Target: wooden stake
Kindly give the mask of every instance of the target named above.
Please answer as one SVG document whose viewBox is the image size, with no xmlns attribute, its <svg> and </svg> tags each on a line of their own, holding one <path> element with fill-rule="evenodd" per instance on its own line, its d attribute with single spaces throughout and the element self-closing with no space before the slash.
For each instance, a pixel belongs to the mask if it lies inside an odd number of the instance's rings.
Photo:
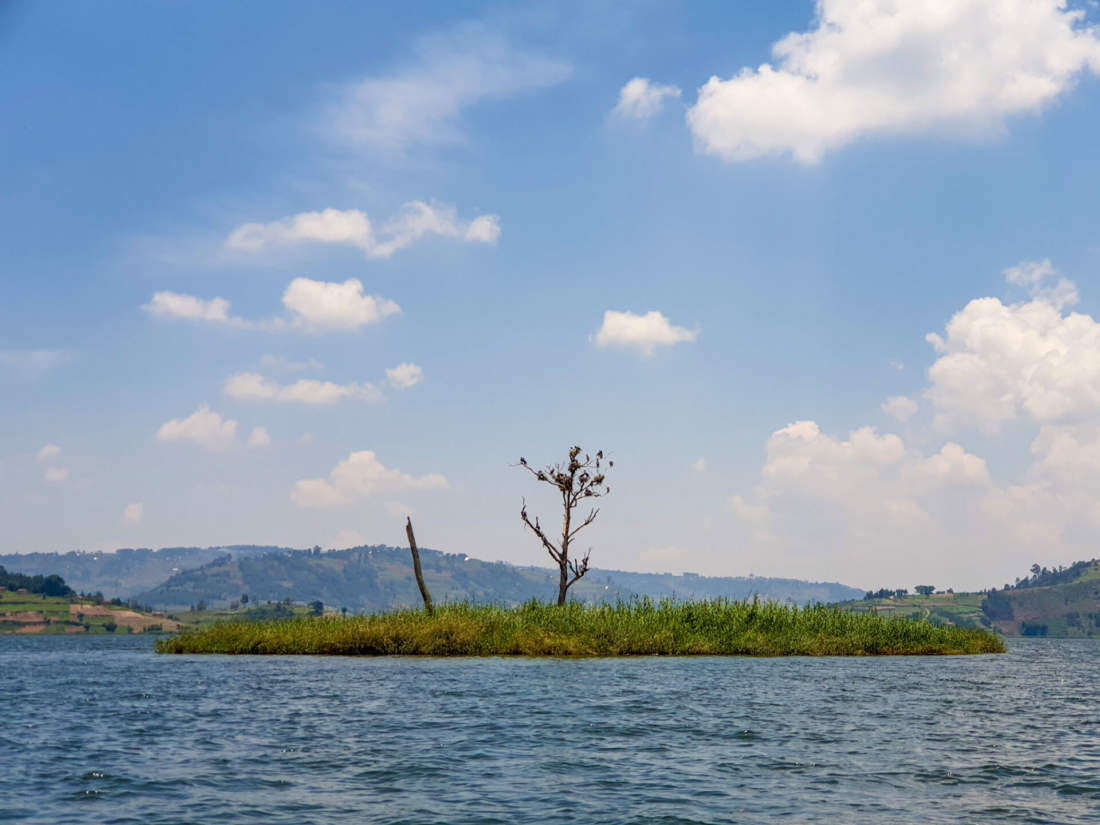
<svg viewBox="0 0 1100 825">
<path fill-rule="evenodd" d="M 415 577 L 426 609 L 429 614 L 433 614 L 433 606 L 431 597 L 424 580 L 418 551 L 411 522 L 411 517 L 407 517 L 406 532 L 411 551 Z"/>
</svg>

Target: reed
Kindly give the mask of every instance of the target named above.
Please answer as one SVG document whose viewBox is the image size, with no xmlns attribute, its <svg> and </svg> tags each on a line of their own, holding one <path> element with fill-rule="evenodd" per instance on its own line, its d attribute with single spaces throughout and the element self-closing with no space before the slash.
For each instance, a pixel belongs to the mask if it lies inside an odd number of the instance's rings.
<svg viewBox="0 0 1100 825">
<path fill-rule="evenodd" d="M 1005 652 L 1003 642 L 991 631 L 935 625 L 915 620 L 854 613 L 827 606 L 800 607 L 757 601 L 658 602 L 642 599 L 622 603 L 589 605 L 575 602 L 560 606 L 530 602 L 515 608 L 460 603 L 437 605 L 433 614 L 409 609 L 368 616 L 299 618 L 268 622 L 225 622 L 159 640 L 155 648 L 159 653 L 349 655 L 499 656 L 563 656 L 567 657 L 669 655 L 827 656 L 976 654 Z"/>
</svg>

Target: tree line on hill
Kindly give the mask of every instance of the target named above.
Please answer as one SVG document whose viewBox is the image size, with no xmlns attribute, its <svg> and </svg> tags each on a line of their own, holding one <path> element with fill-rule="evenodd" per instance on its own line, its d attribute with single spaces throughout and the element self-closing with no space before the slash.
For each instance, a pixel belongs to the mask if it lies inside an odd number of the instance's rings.
<svg viewBox="0 0 1100 825">
<path fill-rule="evenodd" d="M 886 588 L 881 588 L 877 591 L 867 590 L 864 599 L 867 600 L 890 598 L 903 598 L 909 594 L 908 588 L 898 588 L 894 589 Z M 914 592 L 922 596 L 929 596 L 936 592 L 935 586 L 931 585 L 915 585 Z M 944 592 L 953 594 L 954 590 L 949 588 Z"/>
<path fill-rule="evenodd" d="M 44 596 L 51 596 L 62 597 L 75 595 L 74 591 L 67 585 L 62 577 L 56 574 L 44 575 L 28 575 L 17 573 L 10 573 L 0 564 L 0 588 L 16 591 L 24 589 L 31 593 Z"/>
</svg>

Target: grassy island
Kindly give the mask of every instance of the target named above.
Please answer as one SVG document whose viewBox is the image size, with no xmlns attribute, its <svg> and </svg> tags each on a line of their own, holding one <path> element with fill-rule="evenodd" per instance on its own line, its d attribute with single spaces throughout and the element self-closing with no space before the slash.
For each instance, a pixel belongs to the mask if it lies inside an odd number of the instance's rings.
<svg viewBox="0 0 1100 825">
<path fill-rule="evenodd" d="M 345 655 L 536 656 L 731 655 L 768 656 L 922 655 L 1004 653 L 1003 641 L 987 630 L 933 625 L 926 622 L 847 612 L 827 606 L 796 607 L 772 603 L 721 601 L 681 603 L 642 600 L 614 605 L 571 603 L 560 607 L 531 602 L 515 608 L 461 604 L 440 605 L 432 615 L 420 610 L 405 610 L 369 616 L 297 618 L 270 622 L 225 622 L 157 641 L 156 650 L 163 653 Z"/>
</svg>

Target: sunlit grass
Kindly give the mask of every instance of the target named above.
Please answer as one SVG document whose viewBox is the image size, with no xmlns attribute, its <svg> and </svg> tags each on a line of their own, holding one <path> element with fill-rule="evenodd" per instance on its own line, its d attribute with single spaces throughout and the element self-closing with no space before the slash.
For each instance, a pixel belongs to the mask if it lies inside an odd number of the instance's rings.
<svg viewBox="0 0 1100 825">
<path fill-rule="evenodd" d="M 653 602 L 645 599 L 611 605 L 568 604 L 561 607 L 531 602 L 515 608 L 462 604 L 439 605 L 433 616 L 419 610 L 405 610 L 370 616 L 301 618 L 269 622 L 226 622 L 157 641 L 156 650 L 162 653 L 350 655 L 509 656 L 751 655 L 755 656 L 914 655 L 997 653 L 1006 649 L 998 636 L 985 630 L 938 626 L 926 622 L 852 613 L 825 606 L 798 607 L 771 603 L 716 600 L 695 603 Z"/>
</svg>

